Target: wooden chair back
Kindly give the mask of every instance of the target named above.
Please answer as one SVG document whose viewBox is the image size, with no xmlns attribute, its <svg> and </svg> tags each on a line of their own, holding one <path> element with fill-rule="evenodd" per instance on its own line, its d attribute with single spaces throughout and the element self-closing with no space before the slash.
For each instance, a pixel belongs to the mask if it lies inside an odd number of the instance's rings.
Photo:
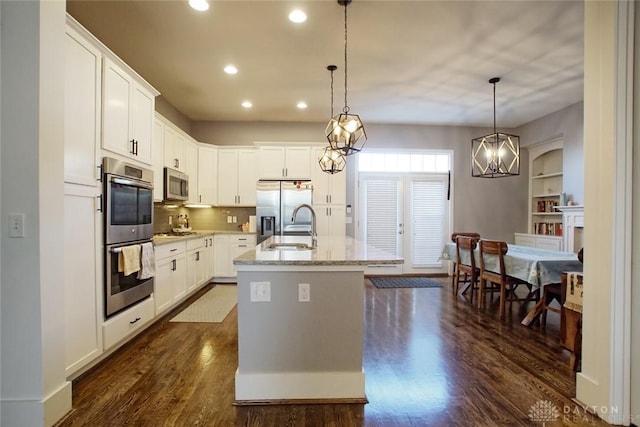
<svg viewBox="0 0 640 427">
<path fill-rule="evenodd" d="M 456 261 L 458 265 L 468 266 L 475 271 L 476 267 L 475 257 L 473 252 L 476 249 L 478 240 L 473 237 L 458 235 L 455 240 L 456 244 Z M 468 254 L 469 259 L 469 263 L 464 263 L 462 259 L 461 252 Z"/>
<path fill-rule="evenodd" d="M 490 275 L 495 278 L 498 272 L 502 283 L 506 283 L 506 277 L 504 260 L 504 256 L 508 251 L 508 246 L 506 242 L 502 241 L 481 239 L 479 242 L 479 260 L 481 275 L 485 274 L 485 263 L 484 254 L 496 255 L 498 257 L 499 265 L 499 271 Z"/>
<path fill-rule="evenodd" d="M 479 240 L 481 237 L 479 233 L 471 232 L 453 232 L 451 236 L 451 241 L 455 243 L 456 243 L 456 237 L 461 236 L 471 237 L 477 240 Z"/>
</svg>

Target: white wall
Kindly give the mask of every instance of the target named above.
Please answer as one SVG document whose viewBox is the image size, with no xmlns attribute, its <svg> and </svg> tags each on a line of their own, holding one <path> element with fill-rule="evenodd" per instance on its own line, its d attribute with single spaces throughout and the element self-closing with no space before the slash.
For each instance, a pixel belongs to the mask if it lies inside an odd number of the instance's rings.
<svg viewBox="0 0 640 427">
<path fill-rule="evenodd" d="M 526 146 L 550 140 L 560 136 L 563 138 L 563 191 L 572 196 L 574 201 L 578 204 L 584 204 L 584 158 L 583 154 L 584 138 L 583 101 L 575 104 L 526 124 L 515 129 L 515 133 L 520 135 L 522 144 Z"/>
<path fill-rule="evenodd" d="M 513 242 L 515 232 L 527 232 L 528 160 L 525 149 L 521 163 L 521 176 L 515 177 L 489 179 L 471 178 L 471 139 L 490 133 L 489 129 L 462 127 L 368 124 L 364 121 L 368 139 L 364 149 L 375 148 L 454 149 L 454 179 L 453 231 L 476 231 L 487 237 Z M 193 122 L 192 127 L 192 136 L 199 141 L 219 145 L 252 145 L 254 141 L 305 142 L 327 142 L 324 133 L 326 123 L 242 122 Z M 348 165 L 356 159 L 348 158 L 347 167 L 347 203 L 355 207 L 354 187 L 355 177 L 354 168 Z M 353 235 L 353 225 L 348 225 L 347 233 Z"/>
<path fill-rule="evenodd" d="M 64 328 L 61 313 L 64 309 L 63 288 L 63 255 L 61 251 L 63 215 L 63 153 L 64 45 L 65 1 L 26 2 L 0 2 L 2 19 L 1 34 L 1 111 L 0 136 L 2 154 L 0 171 L 2 224 L 6 228 L 8 213 L 25 213 L 25 238 L 9 238 L 3 229 L 1 243 L 1 363 L 0 370 L 2 378 L 0 389 L 2 425 L 50 425 L 71 409 L 71 387 L 64 377 Z"/>
</svg>

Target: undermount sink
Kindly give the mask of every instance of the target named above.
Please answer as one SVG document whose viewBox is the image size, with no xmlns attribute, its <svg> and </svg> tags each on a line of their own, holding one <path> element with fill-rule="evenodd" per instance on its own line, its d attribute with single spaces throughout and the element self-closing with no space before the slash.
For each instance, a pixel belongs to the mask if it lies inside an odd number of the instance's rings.
<svg viewBox="0 0 640 427">
<path fill-rule="evenodd" d="M 271 243 L 265 248 L 268 250 L 313 250 L 313 247 L 307 244 L 303 243 Z"/>
</svg>

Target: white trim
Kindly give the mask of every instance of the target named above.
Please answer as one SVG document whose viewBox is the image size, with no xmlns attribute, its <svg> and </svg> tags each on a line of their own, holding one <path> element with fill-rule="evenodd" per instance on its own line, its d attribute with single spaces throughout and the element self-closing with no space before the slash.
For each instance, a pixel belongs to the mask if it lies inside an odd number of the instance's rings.
<svg viewBox="0 0 640 427">
<path fill-rule="evenodd" d="M 41 425 L 48 426 L 52 425 L 61 419 L 68 411 L 71 407 L 72 395 L 72 383 L 66 380 L 59 388 L 42 400 L 30 400 L 26 399 L 20 400 L 4 400 L 1 402 L 0 411 L 2 415 L 2 425 L 23 426 L 37 426 Z"/>
<path fill-rule="evenodd" d="M 623 424 L 630 414 L 630 375 L 631 364 L 630 351 L 631 329 L 631 255 L 632 233 L 632 175 L 633 167 L 632 154 L 633 132 L 633 72 L 634 6 L 633 2 L 623 1 L 617 3 L 616 99 L 615 150 L 614 223 L 612 249 L 612 274 L 611 317 L 610 378 L 611 383 L 609 400 L 611 407 L 619 409 L 614 413 L 610 413 L 608 421 L 615 424 Z"/>
<path fill-rule="evenodd" d="M 364 371 L 354 372 L 293 372 L 271 373 L 244 373 L 237 369 L 235 377 L 235 400 L 240 401 L 287 399 L 365 399 L 365 376 Z"/>
</svg>

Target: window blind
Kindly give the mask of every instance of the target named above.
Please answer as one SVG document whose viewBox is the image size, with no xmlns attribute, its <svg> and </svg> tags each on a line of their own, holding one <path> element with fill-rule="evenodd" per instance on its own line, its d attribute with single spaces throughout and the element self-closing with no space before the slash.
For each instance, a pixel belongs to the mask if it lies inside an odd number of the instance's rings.
<svg viewBox="0 0 640 427">
<path fill-rule="evenodd" d="M 441 180 L 411 180 L 411 264 L 412 268 L 429 267 L 442 267 L 442 261 L 437 260 L 445 243 L 443 239 L 443 222 L 445 217 L 446 189 L 446 183 Z"/>
<path fill-rule="evenodd" d="M 366 243 L 379 249 L 398 255 L 398 226 L 399 222 L 398 213 L 398 206 L 399 184 L 398 180 L 366 180 Z"/>
</svg>

